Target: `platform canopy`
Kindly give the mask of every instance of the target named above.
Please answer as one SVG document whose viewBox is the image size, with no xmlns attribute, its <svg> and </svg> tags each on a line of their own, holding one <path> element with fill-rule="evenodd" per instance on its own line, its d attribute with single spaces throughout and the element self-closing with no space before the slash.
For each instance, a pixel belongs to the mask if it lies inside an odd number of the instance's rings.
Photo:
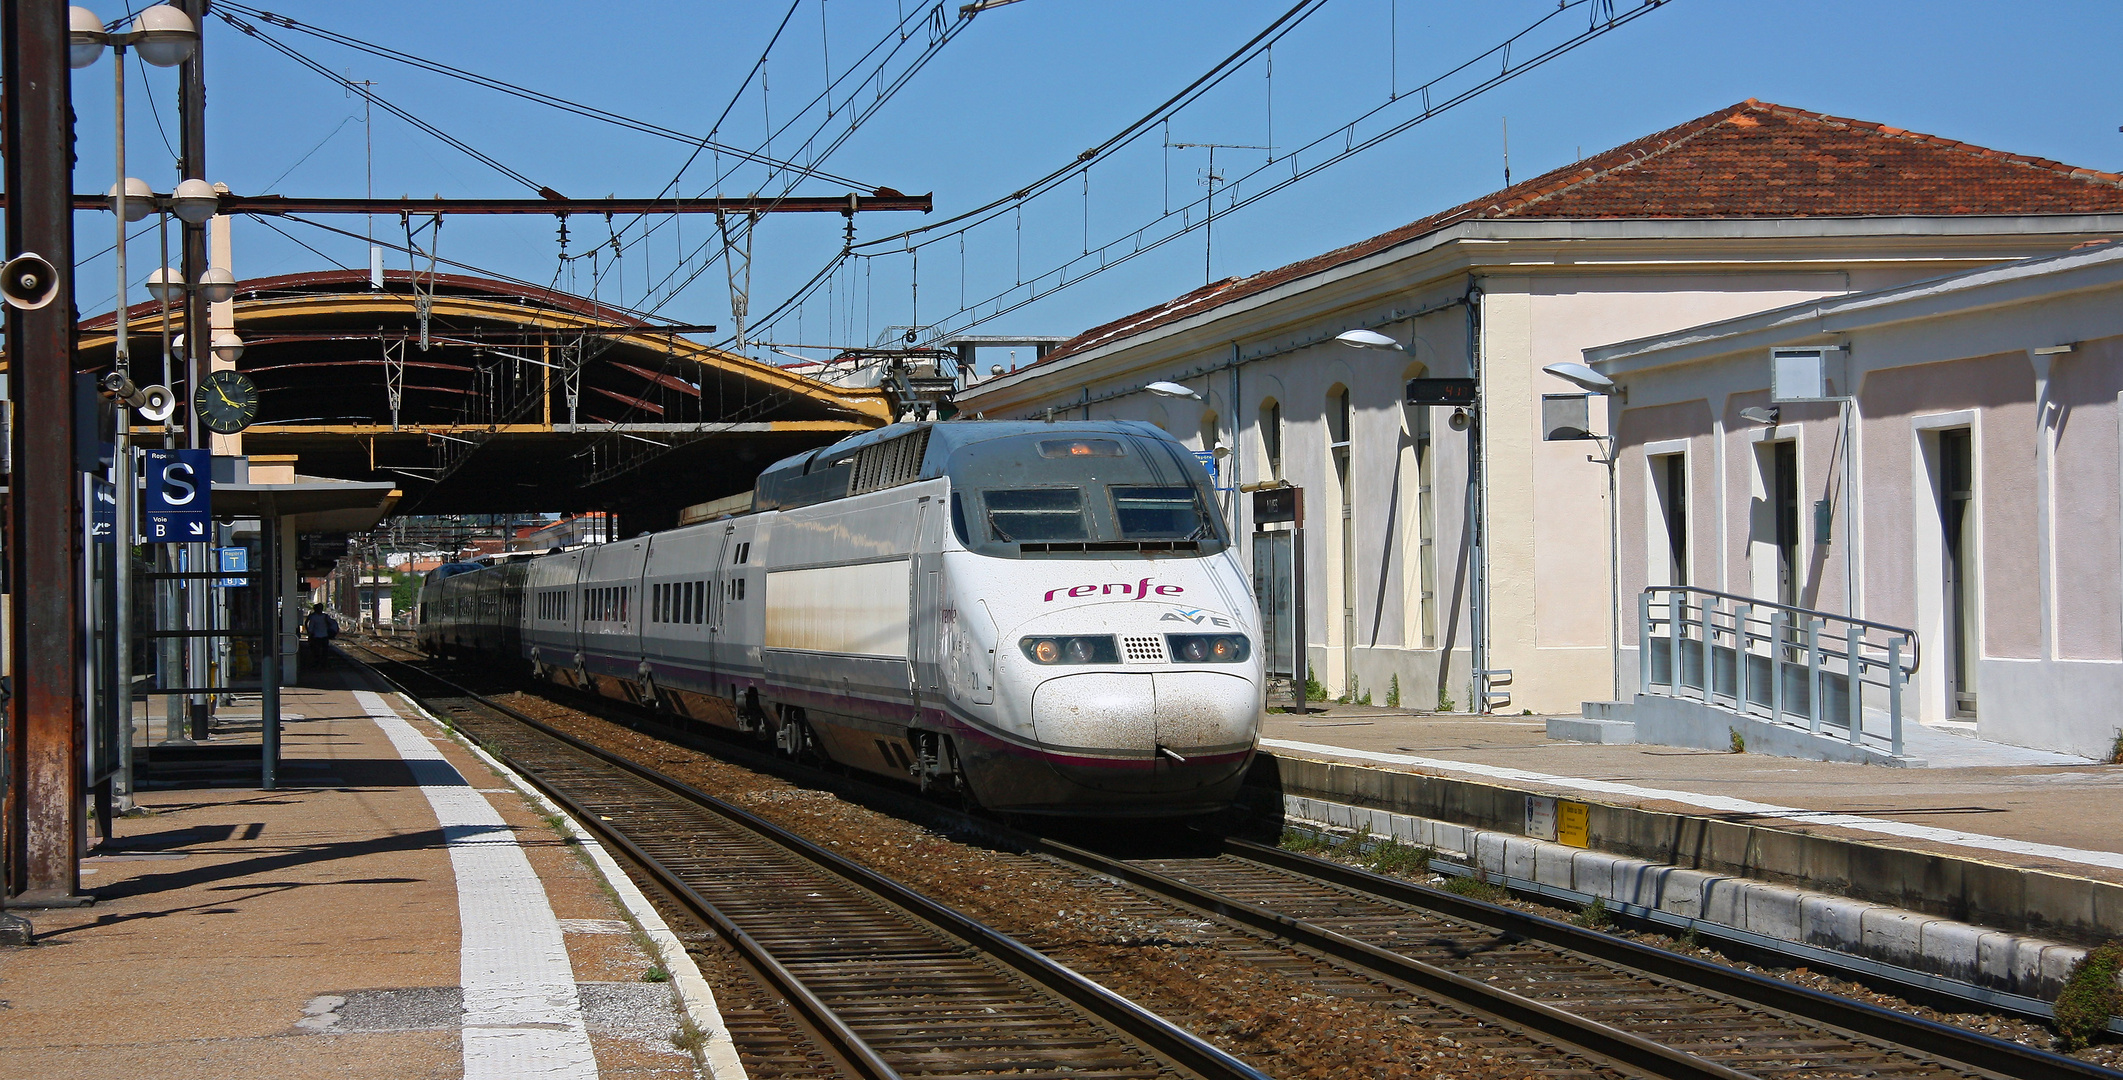
<svg viewBox="0 0 2123 1080">
<path fill-rule="evenodd" d="M 366 272 L 337 270 L 243 281 L 234 302 L 235 331 L 244 341 L 237 367 L 261 387 L 261 417 L 241 438 L 244 454 L 294 456 L 303 475 L 395 484 L 405 492 L 397 513 L 433 514 L 612 509 L 643 528 L 668 524 L 679 508 L 748 489 L 760 468 L 781 457 L 891 422 L 891 409 L 882 391 L 825 384 L 695 341 L 685 329 L 667 328 L 588 299 L 503 280 L 391 271 L 378 291 Z M 144 386 L 161 378 L 162 306 L 151 301 L 131 308 L 129 332 L 135 379 Z M 107 372 L 113 358 L 114 316 L 105 314 L 82 324 L 80 370 Z M 184 335 L 182 312 L 172 311 L 172 335 Z"/>
</svg>

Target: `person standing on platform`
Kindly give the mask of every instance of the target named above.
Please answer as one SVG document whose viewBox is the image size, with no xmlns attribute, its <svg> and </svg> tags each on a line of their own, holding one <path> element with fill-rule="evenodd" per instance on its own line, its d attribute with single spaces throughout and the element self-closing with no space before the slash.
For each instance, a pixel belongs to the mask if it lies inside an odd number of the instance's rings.
<svg viewBox="0 0 2123 1080">
<path fill-rule="evenodd" d="M 308 639 L 308 652 L 310 662 L 319 668 L 327 666 L 331 655 L 330 641 L 337 636 L 338 629 L 335 621 L 321 603 L 316 605 L 304 621 L 304 630 Z"/>
</svg>

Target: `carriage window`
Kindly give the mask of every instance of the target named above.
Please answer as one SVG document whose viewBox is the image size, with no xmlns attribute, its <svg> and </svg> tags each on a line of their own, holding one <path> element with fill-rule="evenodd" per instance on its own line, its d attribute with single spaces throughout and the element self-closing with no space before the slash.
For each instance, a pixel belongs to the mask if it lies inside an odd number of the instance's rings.
<svg viewBox="0 0 2123 1080">
<path fill-rule="evenodd" d="M 1126 539 L 1204 539 L 1214 537 L 1215 532 L 1192 487 L 1114 486 L 1111 490 L 1120 536 Z"/>
<path fill-rule="evenodd" d="M 1007 542 L 1069 540 L 1081 540 L 1089 538 L 1080 491 L 1075 488 L 1036 488 L 986 491 L 982 496 L 986 508 L 990 532 L 994 539 Z"/>
</svg>

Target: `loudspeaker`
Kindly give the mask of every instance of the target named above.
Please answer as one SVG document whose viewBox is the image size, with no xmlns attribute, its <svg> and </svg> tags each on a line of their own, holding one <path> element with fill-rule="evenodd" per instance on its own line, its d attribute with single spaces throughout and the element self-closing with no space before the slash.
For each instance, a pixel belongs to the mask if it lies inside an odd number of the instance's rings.
<svg viewBox="0 0 2123 1080">
<path fill-rule="evenodd" d="M 1472 417 L 1463 409 L 1455 409 L 1449 418 L 1448 423 L 1453 431 L 1465 431 L 1470 427 Z"/>
<path fill-rule="evenodd" d="M 174 413 L 177 407 L 177 400 L 170 388 L 157 384 L 140 389 L 132 402 L 143 419 L 155 423 L 167 421 Z"/>
<path fill-rule="evenodd" d="M 24 310 L 38 309 L 50 303 L 57 296 L 59 281 L 57 271 L 49 261 L 37 254 L 27 252 L 16 256 L 0 266 L 0 297 L 7 305 Z"/>
</svg>

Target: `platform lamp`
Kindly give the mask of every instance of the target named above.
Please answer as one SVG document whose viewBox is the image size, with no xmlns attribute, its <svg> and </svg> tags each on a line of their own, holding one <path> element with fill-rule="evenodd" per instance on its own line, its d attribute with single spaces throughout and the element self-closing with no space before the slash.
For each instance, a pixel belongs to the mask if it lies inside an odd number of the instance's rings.
<svg viewBox="0 0 2123 1080">
<path fill-rule="evenodd" d="M 117 302 L 114 318 L 114 372 L 122 383 L 130 380 L 127 228 L 156 208 L 153 192 L 144 181 L 126 176 L 125 52 L 133 47 L 150 66 L 175 67 L 192 57 L 199 39 L 197 27 L 181 9 L 159 3 L 140 11 L 127 31 L 110 31 L 95 13 L 78 5 L 69 8 L 69 66 L 78 70 L 93 65 L 107 46 L 112 50 L 114 65 L 114 141 L 116 182 L 109 192 L 116 230 L 115 259 Z M 119 718 L 118 780 L 113 793 L 118 811 L 131 809 L 132 686 L 130 676 L 130 551 L 134 527 L 133 471 L 129 413 L 121 407 L 116 415 L 114 481 L 123 494 L 114 504 L 113 539 L 117 568 L 111 588 L 116 611 L 111 634 L 117 674 L 107 696 Z"/>
<path fill-rule="evenodd" d="M 1588 456 L 1586 460 L 1604 465 L 1607 476 L 1607 506 L 1610 529 L 1610 646 L 1613 696 L 1618 701 L 1621 696 L 1618 517 L 1616 466 L 1617 444 L 1613 430 L 1613 413 L 1610 408 L 1608 425 L 1611 432 L 1603 436 L 1578 426 L 1573 434 L 1561 429 L 1543 430 L 1549 439 L 1584 439 L 1594 441 L 1602 450 L 1601 457 Z M 1613 398 L 1625 398 L 1621 388 L 1610 379 L 1585 364 L 1565 361 L 1545 365 L 1542 371 L 1572 384 L 1592 395 Z"/>
</svg>

